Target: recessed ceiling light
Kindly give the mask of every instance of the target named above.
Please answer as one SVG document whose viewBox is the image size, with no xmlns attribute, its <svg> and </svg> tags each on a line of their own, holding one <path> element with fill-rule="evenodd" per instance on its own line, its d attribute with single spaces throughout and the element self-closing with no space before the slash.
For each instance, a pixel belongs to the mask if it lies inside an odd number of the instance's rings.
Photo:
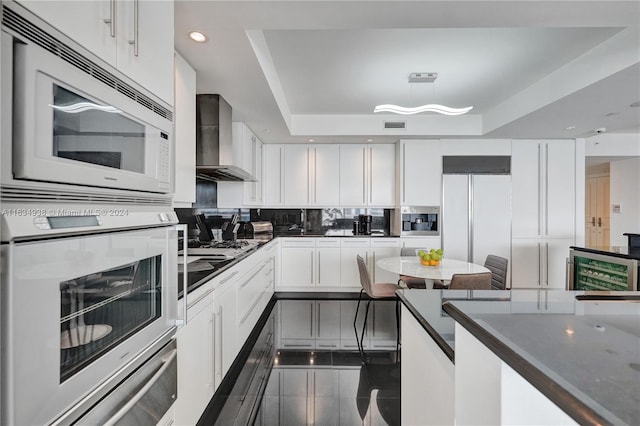
<svg viewBox="0 0 640 426">
<path fill-rule="evenodd" d="M 566 126 L 565 130 L 572 130 L 576 128 L 577 127 L 572 125 L 567 127 Z"/>
<path fill-rule="evenodd" d="M 197 42 L 202 43 L 207 41 L 207 37 L 204 33 L 197 31 L 192 31 L 189 33 L 189 37 L 193 40 Z"/>
<path fill-rule="evenodd" d="M 640 101 L 636 101 L 638 102 L 635 102 L 631 104 L 630 103 L 630 107 L 640 107 Z"/>
<path fill-rule="evenodd" d="M 373 142 L 373 139 L 367 139 L 367 142 Z"/>
<path fill-rule="evenodd" d="M 607 117 L 614 116 L 619 114 L 619 112 L 611 112 L 606 114 Z"/>
<path fill-rule="evenodd" d="M 315 139 L 308 139 L 308 142 L 315 142 Z"/>
</svg>

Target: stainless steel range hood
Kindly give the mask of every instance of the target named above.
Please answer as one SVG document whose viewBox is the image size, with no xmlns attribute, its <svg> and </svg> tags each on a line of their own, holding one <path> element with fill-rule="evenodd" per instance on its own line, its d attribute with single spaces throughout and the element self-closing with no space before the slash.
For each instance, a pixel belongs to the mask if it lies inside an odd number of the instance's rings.
<svg viewBox="0 0 640 426">
<path fill-rule="evenodd" d="M 220 95 L 212 94 L 201 94 L 196 96 L 196 179 L 211 181 L 257 181 L 254 177 L 240 166 L 242 159 L 242 150 L 233 148 L 232 129 L 232 110 L 230 106 Z"/>
</svg>

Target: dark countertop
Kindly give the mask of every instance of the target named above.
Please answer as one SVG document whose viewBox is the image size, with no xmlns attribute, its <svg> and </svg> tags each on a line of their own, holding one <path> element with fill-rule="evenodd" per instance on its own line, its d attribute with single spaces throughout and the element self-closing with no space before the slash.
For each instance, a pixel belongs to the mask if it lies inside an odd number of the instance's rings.
<svg viewBox="0 0 640 426">
<path fill-rule="evenodd" d="M 454 361 L 454 323 L 458 322 L 506 363 L 580 424 L 640 424 L 640 305 L 637 292 L 570 292 L 559 290 L 468 291 L 464 290 L 444 291 L 402 290 L 397 293 L 403 303 L 444 352 Z M 566 333 L 567 328 L 573 330 L 572 334 Z"/>
<path fill-rule="evenodd" d="M 629 259 L 633 259 L 640 260 L 640 247 L 637 248 L 625 246 L 601 246 L 589 248 L 576 246 L 572 246 L 569 248 L 576 250 L 590 253 L 608 255 L 621 258 Z"/>
<path fill-rule="evenodd" d="M 395 235 L 377 232 L 370 235 L 354 235 L 352 230 L 329 230 L 325 232 L 316 232 L 297 230 L 292 230 L 290 231 L 282 231 L 274 232 L 274 237 L 337 237 L 375 238 L 398 238 L 400 235 Z"/>
</svg>

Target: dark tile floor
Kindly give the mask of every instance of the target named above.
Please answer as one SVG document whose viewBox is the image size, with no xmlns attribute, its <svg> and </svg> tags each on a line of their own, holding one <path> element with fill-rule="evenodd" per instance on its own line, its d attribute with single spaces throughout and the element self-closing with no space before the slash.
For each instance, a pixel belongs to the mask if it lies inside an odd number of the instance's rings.
<svg viewBox="0 0 640 426">
<path fill-rule="evenodd" d="M 364 363 L 357 351 L 327 350 L 323 351 L 280 349 L 278 343 L 279 329 L 278 304 L 284 301 L 278 300 L 272 310 L 263 314 L 262 329 L 252 332 L 257 336 L 251 349 L 244 348 L 245 357 L 237 361 L 238 367 L 228 373 L 224 383 L 218 389 L 198 425 L 220 425 L 289 426 L 316 425 L 320 426 L 355 425 L 400 425 L 400 365 L 395 351 L 367 351 Z M 340 304 L 340 300 L 323 302 L 323 309 L 331 308 L 324 303 Z M 323 315 L 321 321 L 336 322 L 328 315 Z M 395 332 L 395 318 L 390 328 Z M 377 319 L 383 318 L 379 311 Z"/>
<path fill-rule="evenodd" d="M 367 362 L 363 363 L 358 353 L 341 351 L 323 352 L 281 351 L 277 353 L 256 420 L 254 425 L 268 426 L 273 425 L 400 425 L 400 364 L 395 361 L 395 352 L 372 352 L 367 354 Z"/>
</svg>

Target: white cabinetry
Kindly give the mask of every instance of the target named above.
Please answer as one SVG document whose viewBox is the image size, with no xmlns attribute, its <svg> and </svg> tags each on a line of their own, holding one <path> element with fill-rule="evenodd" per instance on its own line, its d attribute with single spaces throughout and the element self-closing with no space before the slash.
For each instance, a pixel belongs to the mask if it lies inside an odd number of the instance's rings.
<svg viewBox="0 0 640 426">
<path fill-rule="evenodd" d="M 400 166 L 401 170 L 400 177 L 400 205 L 407 206 L 437 206 L 441 205 L 442 171 L 442 157 L 439 140 L 413 140 L 411 141 L 401 141 L 399 145 Z"/>
<path fill-rule="evenodd" d="M 512 288 L 534 287 L 551 288 L 564 288 L 566 277 L 566 259 L 575 237 L 575 142 L 571 140 L 553 140 L 547 141 L 525 140 L 513 140 L 512 148 Z"/>
<path fill-rule="evenodd" d="M 175 404 L 175 423 L 181 425 L 196 424 L 214 393 L 214 344 L 214 324 L 213 301 L 209 290 L 208 297 L 203 298 L 188 309 L 188 322 L 184 327 L 180 328 L 177 334 L 178 358 L 177 362 L 178 374 L 178 397 Z"/>
<path fill-rule="evenodd" d="M 195 144 L 196 136 L 195 132 L 196 118 L 195 108 L 196 104 L 196 74 L 193 68 L 176 52 L 175 57 L 175 79 L 174 88 L 175 94 L 174 121 L 175 171 L 173 205 L 178 206 L 190 207 L 196 201 L 195 156 Z"/>
<path fill-rule="evenodd" d="M 440 236 L 435 236 L 431 237 L 401 237 L 401 248 L 427 248 L 429 249 L 434 248 L 436 249 L 441 248 L 441 240 Z"/>
<path fill-rule="evenodd" d="M 23 6 L 107 63 L 117 68 L 126 75 L 169 104 L 173 105 L 174 4 L 169 1 L 165 2 L 133 0 L 114 0 L 110 1 L 19 1 Z"/>
<path fill-rule="evenodd" d="M 263 166 L 262 157 L 262 143 L 248 127 L 242 122 L 232 122 L 232 150 L 233 164 L 237 165 L 250 174 L 257 180 L 254 182 L 234 182 L 226 181 L 217 183 L 217 208 L 237 208 L 241 206 L 262 206 L 262 170 Z"/>
<path fill-rule="evenodd" d="M 278 207 L 283 205 L 284 201 L 283 197 L 284 193 L 284 172 L 283 168 L 284 160 L 284 146 L 280 144 L 264 144 L 262 152 L 263 158 L 263 203 L 264 207 Z"/>
<path fill-rule="evenodd" d="M 217 384 L 221 382 L 236 356 L 239 348 L 243 342 L 237 339 L 238 330 L 237 311 L 236 303 L 237 299 L 237 294 L 236 290 L 237 278 L 240 270 L 237 267 L 216 278 L 217 286 L 214 292 L 214 321 L 215 327 L 214 334 L 215 338 L 214 345 L 214 377 Z"/>
<path fill-rule="evenodd" d="M 290 239 L 283 239 L 281 251 L 281 277 L 280 286 L 285 287 L 321 287 L 340 287 L 340 273 L 341 255 L 339 238 L 292 238 Z"/>
<path fill-rule="evenodd" d="M 395 207 L 396 170 L 395 153 L 395 146 L 391 144 L 368 145 L 352 144 L 354 145 L 342 144 L 340 148 L 340 205 L 344 207 L 352 206 L 357 207 L 367 206 L 384 207 Z"/>
<path fill-rule="evenodd" d="M 286 145 L 282 148 L 284 152 L 283 160 L 281 164 L 282 170 L 279 177 L 285 181 L 282 183 L 284 204 L 289 207 L 324 206 L 336 206 L 339 202 L 340 171 L 339 166 L 339 150 L 338 145 Z M 274 169 L 275 164 L 266 166 L 272 169 L 269 173 L 271 178 L 269 188 L 276 189 L 275 178 L 278 174 Z"/>
<path fill-rule="evenodd" d="M 374 283 L 379 282 L 396 283 L 398 280 L 398 275 L 378 268 L 375 265 L 376 260 L 380 258 L 398 256 L 400 253 L 400 240 L 396 238 L 382 238 L 378 239 L 370 238 L 344 238 L 341 242 L 342 253 L 341 272 L 341 287 L 360 290 L 360 277 L 356 259 L 357 254 L 363 258 L 367 266 L 371 278 Z"/>
</svg>

